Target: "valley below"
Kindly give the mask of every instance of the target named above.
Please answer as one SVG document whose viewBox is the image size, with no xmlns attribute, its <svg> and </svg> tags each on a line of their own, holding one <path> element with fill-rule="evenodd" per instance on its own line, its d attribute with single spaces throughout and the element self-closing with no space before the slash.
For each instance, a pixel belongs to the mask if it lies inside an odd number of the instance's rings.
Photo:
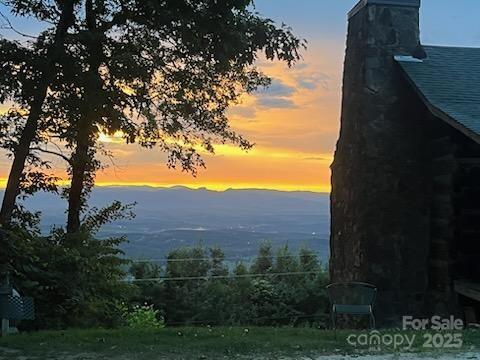
<svg viewBox="0 0 480 360">
<path fill-rule="evenodd" d="M 267 190 L 229 190 L 222 192 L 200 189 L 196 190 L 183 187 L 163 188 L 133 187 L 96 187 L 91 196 L 90 203 L 92 207 L 101 208 L 117 200 L 127 204 L 135 203 L 134 212 L 136 216 L 130 220 L 121 220 L 104 226 L 97 236 L 101 238 L 124 236 L 127 241 L 121 246 L 127 257 L 146 260 L 151 259 L 161 262 L 171 250 L 181 247 L 201 245 L 208 248 L 215 246 L 222 248 L 228 261 L 242 260 L 247 261 L 257 254 L 261 242 L 270 241 L 274 250 L 286 245 L 294 252 L 304 246 L 316 252 L 322 263 L 328 262 L 329 246 L 329 194 L 302 192 L 286 192 Z M 53 228 L 64 224 L 66 203 L 57 196 L 46 194 L 38 194 L 27 201 L 28 208 L 42 212 L 41 231 L 47 233 Z"/>
</svg>

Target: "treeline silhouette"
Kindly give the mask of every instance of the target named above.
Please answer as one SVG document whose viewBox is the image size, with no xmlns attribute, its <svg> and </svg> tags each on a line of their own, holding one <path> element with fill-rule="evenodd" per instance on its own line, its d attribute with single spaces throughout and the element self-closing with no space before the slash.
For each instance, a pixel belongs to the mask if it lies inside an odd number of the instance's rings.
<svg viewBox="0 0 480 360">
<path fill-rule="evenodd" d="M 130 268 L 131 280 L 137 291 L 133 299 L 134 304 L 152 304 L 163 316 L 167 325 L 187 325 L 191 324 L 214 325 L 294 325 L 307 324 L 321 326 L 325 324 L 328 302 L 324 289 L 329 280 L 326 271 L 313 251 L 303 247 L 297 254 L 292 253 L 287 246 L 281 248 L 274 253 L 270 244 L 266 242 L 261 245 L 258 255 L 249 266 L 241 261 L 232 266 L 226 263 L 223 251 L 218 247 L 207 249 L 200 246 L 174 250 L 167 257 L 165 266 L 143 261 L 135 263 Z"/>
</svg>

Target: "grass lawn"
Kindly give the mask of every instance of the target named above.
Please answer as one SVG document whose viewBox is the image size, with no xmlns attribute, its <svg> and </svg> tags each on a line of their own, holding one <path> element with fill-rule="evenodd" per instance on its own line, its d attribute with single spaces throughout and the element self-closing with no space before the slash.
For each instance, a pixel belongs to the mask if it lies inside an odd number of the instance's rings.
<svg viewBox="0 0 480 360">
<path fill-rule="evenodd" d="M 44 360 L 51 359 L 73 360 L 88 359 L 110 359 L 119 360 L 136 359 L 140 360 L 169 359 L 277 359 L 283 356 L 291 359 L 315 357 L 322 355 L 345 354 L 367 354 L 372 352 L 366 347 L 353 347 L 347 343 L 346 339 L 352 332 L 338 332 L 336 340 L 333 332 L 313 329 L 295 328 L 190 327 L 188 328 L 170 328 L 155 330 L 136 331 L 131 329 L 105 330 L 87 330 L 49 331 L 18 335 L 14 335 L 0 339 L 0 359 L 40 359 Z M 480 331 L 463 331 L 463 346 L 461 350 L 449 350 L 453 353 L 461 351 L 475 351 L 480 344 Z M 399 333 L 404 334 L 418 335 L 412 352 L 437 351 L 422 348 L 424 333 Z M 383 353 L 395 353 L 394 348 L 383 348 Z M 446 350 L 436 350 L 443 355 Z M 392 330 L 381 334 L 393 334 Z M 353 334 L 369 334 L 366 332 Z"/>
</svg>

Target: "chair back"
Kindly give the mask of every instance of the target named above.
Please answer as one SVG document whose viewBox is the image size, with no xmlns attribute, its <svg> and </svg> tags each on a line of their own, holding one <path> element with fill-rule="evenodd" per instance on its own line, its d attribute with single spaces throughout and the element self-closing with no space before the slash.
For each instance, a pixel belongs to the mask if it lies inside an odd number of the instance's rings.
<svg viewBox="0 0 480 360">
<path fill-rule="evenodd" d="M 372 306 L 374 304 L 377 290 L 375 286 L 371 284 L 358 282 L 346 282 L 344 283 L 334 283 L 327 286 L 326 288 L 330 301 L 332 305 L 368 305 Z"/>
</svg>

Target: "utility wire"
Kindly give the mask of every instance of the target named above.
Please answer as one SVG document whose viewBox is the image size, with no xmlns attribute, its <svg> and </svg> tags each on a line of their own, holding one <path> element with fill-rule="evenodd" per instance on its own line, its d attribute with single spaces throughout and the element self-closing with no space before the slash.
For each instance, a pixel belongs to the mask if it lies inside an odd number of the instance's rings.
<svg viewBox="0 0 480 360">
<path fill-rule="evenodd" d="M 260 256 L 242 257 L 220 258 L 211 257 L 207 258 L 189 258 L 167 259 L 169 258 L 161 259 L 146 259 L 130 260 L 130 262 L 135 263 L 149 263 L 164 262 L 171 263 L 178 262 L 201 261 L 210 261 L 214 260 L 229 261 L 241 261 L 263 259 L 268 259 L 291 258 L 299 258 L 299 259 L 303 257 L 316 258 L 316 255 L 319 255 L 319 253 L 312 253 L 312 255 L 291 255 L 269 256 Z"/>
<path fill-rule="evenodd" d="M 320 273 L 317 271 L 308 271 L 306 272 L 289 272 L 277 273 L 255 274 L 227 275 L 209 276 L 176 277 L 159 277 L 155 278 L 135 279 L 127 279 L 124 281 L 135 283 L 146 282 L 169 281 L 177 281 L 200 280 L 228 279 L 237 278 L 245 278 L 264 277 L 287 276 L 311 275 Z"/>
</svg>

